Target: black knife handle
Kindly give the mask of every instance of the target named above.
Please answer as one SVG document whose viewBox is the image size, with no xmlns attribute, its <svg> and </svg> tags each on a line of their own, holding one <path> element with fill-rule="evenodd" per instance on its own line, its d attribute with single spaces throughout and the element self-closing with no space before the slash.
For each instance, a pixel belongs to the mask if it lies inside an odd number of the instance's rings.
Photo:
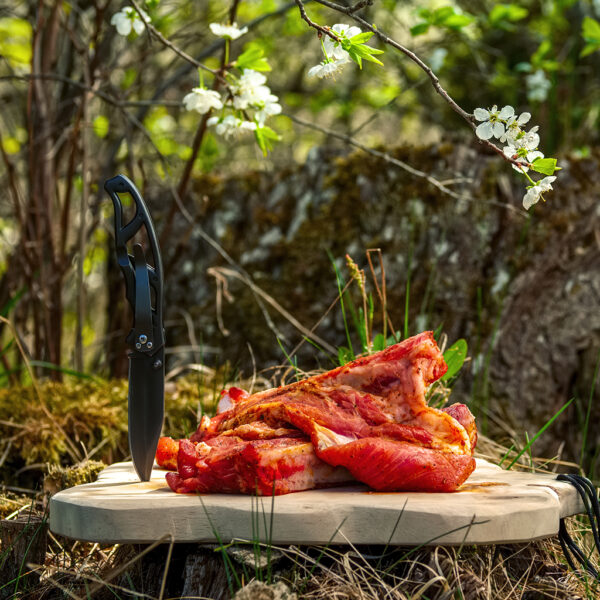
<svg viewBox="0 0 600 600">
<path fill-rule="evenodd" d="M 115 244 L 118 263 L 124 276 L 126 287 L 126 297 L 134 313 L 134 326 L 127 338 L 127 342 L 131 348 L 139 352 L 152 355 L 164 345 L 163 312 L 163 272 L 162 259 L 154 226 L 145 202 L 133 182 L 124 175 L 118 175 L 105 182 L 104 187 L 113 202 L 114 213 Z M 136 243 L 133 247 L 133 255 L 129 254 L 127 244 L 143 227 L 147 235 L 153 266 L 146 263 L 146 255 L 141 245 Z M 129 193 L 135 205 L 135 214 L 129 222 L 124 224 L 123 207 L 119 194 Z M 154 304 L 153 306 L 150 288 L 154 291 Z"/>
</svg>

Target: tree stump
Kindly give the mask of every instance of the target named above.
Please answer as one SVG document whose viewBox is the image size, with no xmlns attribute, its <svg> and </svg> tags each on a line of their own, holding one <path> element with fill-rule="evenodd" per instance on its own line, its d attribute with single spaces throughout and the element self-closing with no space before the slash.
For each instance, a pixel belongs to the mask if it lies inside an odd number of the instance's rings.
<svg viewBox="0 0 600 600">
<path fill-rule="evenodd" d="M 184 597 L 200 597 L 209 598 L 213 600 L 225 600 L 231 597 L 228 583 L 227 574 L 222 556 L 211 549 L 205 549 L 200 547 L 192 554 L 187 556 L 185 564 L 184 575 L 184 585 L 182 595 Z"/>
<path fill-rule="evenodd" d="M 39 582 L 40 573 L 27 565 L 44 565 L 47 546 L 47 535 L 48 527 L 46 519 L 33 515 L 20 515 L 16 519 L 0 521 L 0 600 L 11 598 L 19 591 L 24 591 L 34 586 Z"/>
<path fill-rule="evenodd" d="M 162 594 L 163 598 L 188 597 L 200 597 L 212 600 L 229 600 L 231 596 L 222 555 L 214 550 L 214 546 L 191 544 L 175 544 L 170 554 L 168 544 L 162 544 L 143 555 L 147 547 L 143 545 L 122 545 L 114 557 L 112 568 L 118 569 L 121 564 L 131 562 L 130 566 L 113 579 L 110 575 L 110 569 L 101 577 L 107 581 L 107 585 L 98 590 L 94 595 L 94 600 L 109 600 L 115 596 L 109 589 L 113 583 L 129 598 L 141 594 L 157 598 Z"/>
</svg>

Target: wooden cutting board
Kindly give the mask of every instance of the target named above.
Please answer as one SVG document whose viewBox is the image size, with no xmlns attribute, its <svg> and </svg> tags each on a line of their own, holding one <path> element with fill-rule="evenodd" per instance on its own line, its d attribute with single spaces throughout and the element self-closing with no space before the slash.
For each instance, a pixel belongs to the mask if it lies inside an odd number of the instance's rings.
<svg viewBox="0 0 600 600">
<path fill-rule="evenodd" d="M 376 493 L 361 485 L 301 492 L 271 498 L 221 494 L 185 495 L 172 493 L 165 481 L 165 471 L 155 468 L 150 482 L 140 483 L 130 463 L 116 463 L 101 472 L 97 482 L 68 489 L 54 495 L 50 502 L 50 530 L 71 538 L 104 543 L 151 543 L 164 537 L 179 542 L 216 542 L 215 530 L 222 542 L 255 539 L 257 527 L 261 541 L 270 539 L 274 544 L 333 543 L 416 545 L 423 544 L 484 544 L 504 542 L 522 542 L 557 534 L 560 518 L 583 512 L 584 508 L 574 488 L 565 482 L 556 481 L 553 475 L 507 471 L 478 458 L 476 470 L 462 487 L 454 493 Z M 271 505 L 274 513 L 271 526 Z"/>
</svg>

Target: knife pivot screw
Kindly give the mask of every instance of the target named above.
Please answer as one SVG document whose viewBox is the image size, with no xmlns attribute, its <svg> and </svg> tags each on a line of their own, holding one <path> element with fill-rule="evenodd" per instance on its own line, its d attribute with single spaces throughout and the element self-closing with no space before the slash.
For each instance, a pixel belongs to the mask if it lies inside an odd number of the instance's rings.
<svg viewBox="0 0 600 600">
<path fill-rule="evenodd" d="M 162 367 L 162 361 L 159 359 L 157 359 L 153 364 L 154 369 L 158 369 Z"/>
<path fill-rule="evenodd" d="M 141 334 L 139 337 L 139 341 L 142 345 L 147 343 L 147 336 L 145 334 Z"/>
<path fill-rule="evenodd" d="M 150 340 L 147 344 L 147 348 L 150 349 L 153 347 L 153 344 Z"/>
</svg>

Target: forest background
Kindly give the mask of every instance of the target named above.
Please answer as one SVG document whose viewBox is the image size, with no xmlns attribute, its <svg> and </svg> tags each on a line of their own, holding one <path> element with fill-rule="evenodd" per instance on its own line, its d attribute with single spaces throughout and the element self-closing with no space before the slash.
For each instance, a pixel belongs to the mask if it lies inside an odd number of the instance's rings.
<svg viewBox="0 0 600 600">
<path fill-rule="evenodd" d="M 127 457 L 127 334 L 133 324 L 114 250 L 113 207 L 102 186 L 106 179 L 123 172 L 135 182 L 147 202 L 159 237 L 165 268 L 165 323 L 167 334 L 166 434 L 183 435 L 194 429 L 202 412 L 213 410 L 222 387 L 233 382 L 258 389 L 326 368 L 429 328 L 446 349 L 457 343 L 467 360 L 441 393 L 470 407 L 486 440 L 480 451 L 534 468 L 549 464 L 598 477 L 600 446 L 600 393 L 597 382 L 600 359 L 600 1 L 538 0 L 510 3 L 473 0 L 449 2 L 234 0 L 230 1 L 0 1 L 0 443 L 1 515 L 13 515 L 74 480 L 59 470 L 72 465 L 100 466 Z M 529 131 L 530 148 L 493 131 L 498 117 Z M 527 188 L 543 177 L 557 177 L 540 199 L 541 187 Z M 57 562 L 65 548 L 53 547 L 45 563 Z M 536 164 L 531 150 L 559 160 Z M 69 548 L 72 566 L 86 554 Z"/>
<path fill-rule="evenodd" d="M 167 433 L 188 432 L 228 381 L 275 383 L 318 368 L 329 368 L 397 333 L 398 339 L 431 328 L 447 346 L 463 338 L 468 346 L 467 360 L 453 384 L 452 399 L 466 402 L 477 416 L 480 430 L 517 453 L 558 412 L 551 434 L 536 439 L 534 453 L 578 463 L 584 472 L 597 476 L 600 437 L 597 378 L 600 353 L 600 5 L 597 1 L 461 2 L 288 2 L 270 0 L 131 3 L 147 12 L 147 22 L 123 35 L 114 16 L 124 7 L 115 1 L 0 1 L 0 432 L 0 468 L 6 482 L 32 486 L 49 463 L 68 464 L 86 457 L 111 461 L 126 456 L 126 336 L 132 323 L 114 253 L 112 206 L 101 185 L 120 172 L 134 180 L 150 208 L 160 240 L 165 268 L 165 322 L 167 333 Z M 559 160 L 553 190 L 527 211 L 522 204 L 528 182 L 511 168 L 499 139 L 481 140 L 475 109 L 496 106 L 532 113 L 529 126 L 539 126 L 540 151 Z M 223 93 L 223 104 L 242 76 L 244 64 L 263 74 L 278 105 L 254 130 L 228 130 L 209 120 L 221 111 L 200 112 L 183 100 L 198 85 Z M 330 77 L 308 76 L 325 58 L 322 47 L 336 22 L 377 32 L 359 44 L 385 52 L 371 55 L 382 62 L 347 63 Z M 235 22 L 249 31 L 231 40 L 208 26 Z M 357 269 L 366 275 L 364 295 L 358 282 Z"/>
</svg>

